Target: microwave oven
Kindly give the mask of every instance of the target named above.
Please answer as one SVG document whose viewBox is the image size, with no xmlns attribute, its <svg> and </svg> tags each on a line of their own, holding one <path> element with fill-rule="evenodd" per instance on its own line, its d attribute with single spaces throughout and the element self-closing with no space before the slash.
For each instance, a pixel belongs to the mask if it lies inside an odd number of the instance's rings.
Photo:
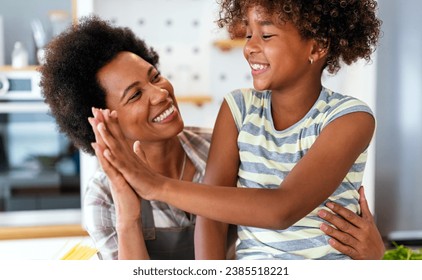
<svg viewBox="0 0 422 280">
<path fill-rule="evenodd" d="M 1 82 L 0 105 L 0 227 L 5 213 L 9 214 L 24 211 L 67 210 L 80 210 L 81 205 L 80 196 L 80 167 L 79 152 L 65 135 L 60 132 L 54 119 L 49 112 L 48 105 L 44 102 L 39 85 L 40 75 L 35 69 L 3 71 L 4 67 L 0 67 Z"/>
<path fill-rule="evenodd" d="M 41 100 L 43 99 L 39 85 L 41 76 L 39 72 L 35 69 L 29 69 L 25 68 L 21 70 L 8 67 L 0 67 L 0 100 Z"/>
</svg>

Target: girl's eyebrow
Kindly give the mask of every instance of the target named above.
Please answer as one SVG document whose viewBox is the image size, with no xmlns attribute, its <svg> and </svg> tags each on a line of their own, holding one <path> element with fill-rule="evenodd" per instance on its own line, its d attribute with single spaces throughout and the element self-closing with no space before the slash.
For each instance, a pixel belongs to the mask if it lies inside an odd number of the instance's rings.
<svg viewBox="0 0 422 280">
<path fill-rule="evenodd" d="M 258 23 L 259 25 L 264 26 L 273 25 L 273 22 L 270 20 L 267 19 L 263 20 L 259 20 Z"/>
<path fill-rule="evenodd" d="M 274 25 L 273 21 L 271 19 L 265 18 L 266 19 L 262 18 L 264 19 L 260 19 L 257 21 L 258 25 L 263 26 Z M 246 19 L 245 19 L 242 21 L 244 25 L 248 26 L 249 25 L 249 21 Z"/>
</svg>

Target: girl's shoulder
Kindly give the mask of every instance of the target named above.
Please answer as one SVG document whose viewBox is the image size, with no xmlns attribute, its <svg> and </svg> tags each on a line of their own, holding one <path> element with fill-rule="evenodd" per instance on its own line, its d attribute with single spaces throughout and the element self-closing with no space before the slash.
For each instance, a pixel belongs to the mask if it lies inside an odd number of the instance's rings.
<svg viewBox="0 0 422 280">
<path fill-rule="evenodd" d="M 241 88 L 234 90 L 227 94 L 225 99 L 230 103 L 235 103 L 239 107 L 249 108 L 252 106 L 256 107 L 260 107 L 270 100 L 271 92 L 269 91 L 258 91 L 252 88 Z"/>
<path fill-rule="evenodd" d="M 323 127 L 330 123 L 334 120 L 338 118 L 347 114 L 359 112 L 365 112 L 373 116 L 374 114 L 370 107 L 363 101 L 353 96 L 345 95 L 332 91 L 328 89 L 323 89 L 318 103 L 315 108 L 323 117 Z"/>
<path fill-rule="evenodd" d="M 350 110 L 357 111 L 365 111 L 373 115 L 373 113 L 371 109 L 367 103 L 353 96 L 347 95 L 342 94 L 331 90 L 326 88 L 323 88 L 321 95 L 319 99 L 320 105 L 326 107 L 326 110 L 331 112 L 336 111 L 346 111 Z"/>
</svg>

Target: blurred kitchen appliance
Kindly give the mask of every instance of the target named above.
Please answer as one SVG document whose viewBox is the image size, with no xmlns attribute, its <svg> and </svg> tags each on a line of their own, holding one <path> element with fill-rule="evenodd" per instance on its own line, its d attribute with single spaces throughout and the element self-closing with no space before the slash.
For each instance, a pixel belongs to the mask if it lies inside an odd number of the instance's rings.
<svg viewBox="0 0 422 280">
<path fill-rule="evenodd" d="M 33 70 L 15 70 L 12 68 L 4 66 L 2 71 L 0 68 L 0 100 L 42 100 L 41 91 L 39 85 L 40 79 L 40 75 L 37 71 Z"/>
<path fill-rule="evenodd" d="M 0 15 L 0 66 L 4 65 L 5 62 L 4 57 L 5 53 L 4 49 L 5 49 L 4 35 L 3 20 L 2 15 Z"/>
<path fill-rule="evenodd" d="M 54 119 L 49 113 L 48 107 L 44 102 L 38 85 L 39 79 L 38 73 L 34 70 L 20 71 L 0 67 L 0 75 L 3 85 L 0 97 L 0 158 L 2 162 L 0 170 L 0 217 L 2 211 L 8 212 L 28 210 L 67 209 L 80 209 L 80 182 L 79 151 L 70 143 L 65 135 L 59 132 Z"/>
</svg>

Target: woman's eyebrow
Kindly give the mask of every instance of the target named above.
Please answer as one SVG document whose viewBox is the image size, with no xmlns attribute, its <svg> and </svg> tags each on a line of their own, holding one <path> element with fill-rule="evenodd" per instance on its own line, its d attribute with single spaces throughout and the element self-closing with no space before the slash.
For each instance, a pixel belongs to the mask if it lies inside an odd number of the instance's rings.
<svg viewBox="0 0 422 280">
<path fill-rule="evenodd" d="M 140 82 L 138 81 L 136 81 L 134 82 L 124 89 L 123 93 L 120 99 L 120 103 L 123 100 L 132 88 L 140 84 Z M 155 68 L 156 67 L 153 66 L 149 67 L 149 68 L 147 72 L 147 77 L 149 77 L 150 76 L 152 72 Z"/>
<path fill-rule="evenodd" d="M 134 82 L 127 87 L 125 89 L 123 92 L 122 97 L 121 95 L 120 101 L 122 101 L 126 96 L 132 88 L 140 84 L 140 82 L 138 81 L 136 81 Z"/>
</svg>

